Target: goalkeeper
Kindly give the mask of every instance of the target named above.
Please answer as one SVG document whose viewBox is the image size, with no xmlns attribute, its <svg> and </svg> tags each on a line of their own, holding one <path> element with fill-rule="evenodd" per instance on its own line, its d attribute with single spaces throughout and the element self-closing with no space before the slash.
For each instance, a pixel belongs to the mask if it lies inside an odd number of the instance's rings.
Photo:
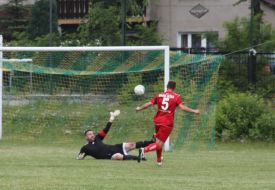
<svg viewBox="0 0 275 190">
<path fill-rule="evenodd" d="M 152 143 L 152 141 L 140 141 L 135 143 L 131 142 L 127 142 L 119 144 L 112 145 L 104 144 L 103 141 L 109 130 L 115 118 L 120 114 L 120 110 L 117 110 L 113 112 L 110 112 L 110 117 L 109 121 L 104 129 L 102 130 L 96 135 L 94 133 L 91 129 L 87 129 L 84 133 L 86 139 L 88 143 L 81 148 L 79 153 L 76 159 L 81 160 L 82 160 L 87 156 L 91 156 L 95 158 L 96 159 L 101 159 L 122 160 L 138 160 L 138 156 L 130 155 L 128 153 L 129 151 L 140 148 L 145 147 Z M 144 156 L 141 160 L 146 160 Z"/>
</svg>

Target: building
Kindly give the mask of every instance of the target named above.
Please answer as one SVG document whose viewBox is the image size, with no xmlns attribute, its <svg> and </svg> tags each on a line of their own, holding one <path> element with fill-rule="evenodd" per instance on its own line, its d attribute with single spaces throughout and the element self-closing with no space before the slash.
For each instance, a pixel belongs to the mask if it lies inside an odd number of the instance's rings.
<svg viewBox="0 0 275 190">
<path fill-rule="evenodd" d="M 223 25 L 227 21 L 231 21 L 237 17 L 250 17 L 250 4 L 251 0 L 248 0 L 237 5 L 233 5 L 239 0 L 151 0 L 146 12 L 145 22 L 157 21 L 158 25 L 158 30 L 164 41 L 164 43 L 172 47 L 192 49 L 200 49 L 211 48 L 211 43 L 206 39 L 204 34 L 208 32 L 213 32 L 220 38 L 224 38 L 226 35 L 226 31 Z M 54 0 L 57 2 L 58 10 L 58 23 L 61 29 L 65 31 L 75 31 L 78 26 L 86 14 L 88 14 L 89 8 L 89 4 L 93 0 Z M 275 0 L 261 0 L 261 8 L 264 14 L 264 21 L 271 24 L 275 27 Z M 32 4 L 38 0 L 26 0 L 25 4 Z M 8 0 L 1 0 L 0 5 L 8 2 Z M 112 0 L 115 1 L 120 2 L 120 0 Z"/>
<path fill-rule="evenodd" d="M 265 22 L 271 24 L 274 28 L 275 26 L 275 0 L 262 0 L 261 7 L 261 8 L 263 11 L 263 18 Z"/>
<path fill-rule="evenodd" d="M 216 32 L 220 39 L 226 36 L 226 32 L 223 26 L 224 22 L 233 20 L 236 17 L 249 17 L 250 15 L 249 2 L 244 2 L 236 6 L 233 5 L 238 1 L 236 0 L 160 0 L 156 1 L 152 1 L 148 9 L 148 19 L 158 21 L 158 31 L 164 39 L 166 44 L 167 44 L 171 47 L 199 49 L 206 48 L 209 44 L 204 36 L 205 32 Z"/>
<path fill-rule="evenodd" d="M 58 12 L 57 10 L 58 16 L 58 24 L 61 30 L 64 31 L 75 31 L 81 22 L 85 15 L 87 15 L 89 10 L 89 6 L 90 0 L 74 0 L 76 1 L 68 0 L 57 0 L 57 4 Z"/>
</svg>

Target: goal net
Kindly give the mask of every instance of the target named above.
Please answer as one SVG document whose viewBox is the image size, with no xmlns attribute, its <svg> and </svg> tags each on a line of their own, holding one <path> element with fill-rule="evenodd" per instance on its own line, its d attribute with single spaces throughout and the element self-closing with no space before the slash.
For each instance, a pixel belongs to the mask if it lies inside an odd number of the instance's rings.
<svg viewBox="0 0 275 190">
<path fill-rule="evenodd" d="M 221 57 L 217 56 L 191 55 L 179 52 L 170 52 L 170 66 L 165 69 L 165 61 L 169 60 L 165 54 L 166 47 L 123 47 L 71 48 L 2 48 L 3 56 L 1 69 L 3 77 L 2 85 L 3 125 L 3 140 L 12 141 L 58 142 L 62 143 L 76 141 L 83 137 L 83 131 L 89 127 L 96 131 L 104 127 L 109 118 L 109 112 L 117 109 L 121 109 L 121 114 L 109 133 L 106 142 L 115 143 L 126 141 L 133 141 L 145 139 L 150 139 L 154 131 L 153 118 L 156 108 L 152 107 L 136 114 L 135 107 L 151 99 L 155 94 L 164 90 L 164 85 L 169 78 L 177 82 L 176 92 L 181 94 L 186 105 L 194 108 L 198 107 L 201 111 L 201 116 L 196 116 L 178 111 L 175 121 L 175 128 L 171 138 L 172 146 L 179 148 L 186 144 L 196 145 L 200 142 L 214 143 L 215 139 L 214 120 L 214 110 L 216 99 L 216 89 L 217 73 Z M 145 94 L 141 96 L 135 95 L 133 89 L 138 84 L 145 85 Z"/>
</svg>

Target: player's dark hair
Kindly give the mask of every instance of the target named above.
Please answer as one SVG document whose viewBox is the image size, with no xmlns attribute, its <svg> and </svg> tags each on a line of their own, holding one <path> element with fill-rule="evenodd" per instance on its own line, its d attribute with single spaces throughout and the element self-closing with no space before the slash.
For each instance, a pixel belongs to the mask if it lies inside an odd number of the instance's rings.
<svg viewBox="0 0 275 190">
<path fill-rule="evenodd" d="M 89 131 L 93 131 L 90 129 L 86 129 L 84 132 L 84 136 L 86 136 L 86 135 Z"/>
<path fill-rule="evenodd" d="M 167 85 L 167 88 L 174 90 L 176 87 L 176 82 L 171 80 L 170 80 Z"/>
</svg>

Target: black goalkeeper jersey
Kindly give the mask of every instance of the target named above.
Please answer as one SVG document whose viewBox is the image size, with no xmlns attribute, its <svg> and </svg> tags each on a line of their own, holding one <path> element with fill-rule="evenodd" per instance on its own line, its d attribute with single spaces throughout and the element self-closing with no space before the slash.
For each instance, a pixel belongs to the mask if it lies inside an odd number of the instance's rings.
<svg viewBox="0 0 275 190">
<path fill-rule="evenodd" d="M 99 132 L 96 136 L 94 141 L 90 142 L 82 147 L 80 151 L 80 154 L 85 154 L 85 156 L 89 155 L 97 159 L 111 159 L 112 155 L 116 153 L 119 153 L 124 154 L 122 144 L 110 145 L 104 144 L 103 142 L 104 138 L 109 130 L 109 127 L 110 129 L 112 123 L 108 122 L 105 128 Z"/>
</svg>

